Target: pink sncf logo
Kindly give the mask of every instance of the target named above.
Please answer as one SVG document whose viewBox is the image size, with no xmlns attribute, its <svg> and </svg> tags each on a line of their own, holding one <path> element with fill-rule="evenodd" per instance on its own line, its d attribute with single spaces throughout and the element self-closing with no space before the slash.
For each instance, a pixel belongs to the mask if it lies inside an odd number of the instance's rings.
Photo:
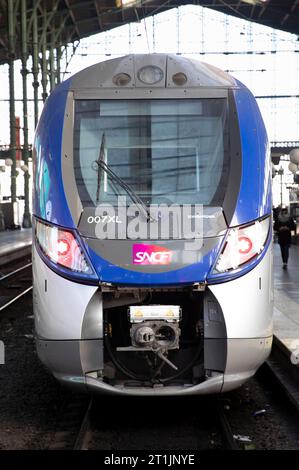
<svg viewBox="0 0 299 470">
<path fill-rule="evenodd" d="M 159 246 L 155 245 L 135 244 L 133 246 L 133 264 L 146 265 L 157 265 L 155 264 L 165 265 L 170 264 L 172 259 L 172 251 L 166 248 Z"/>
</svg>

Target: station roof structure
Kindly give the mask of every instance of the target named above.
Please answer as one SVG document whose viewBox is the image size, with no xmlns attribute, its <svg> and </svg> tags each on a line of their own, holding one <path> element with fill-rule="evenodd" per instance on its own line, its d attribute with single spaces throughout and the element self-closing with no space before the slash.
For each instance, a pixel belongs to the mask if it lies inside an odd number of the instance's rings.
<svg viewBox="0 0 299 470">
<path fill-rule="evenodd" d="M 139 21 L 148 16 L 182 5 L 199 5 L 244 19 L 299 35 L 299 0 L 187 0 L 26 0 L 28 31 L 31 27 L 34 12 L 38 19 L 38 37 L 46 36 L 47 48 L 53 43 L 53 36 L 60 46 L 73 42 L 82 38 L 132 22 Z M 12 1 L 15 17 L 16 45 L 14 53 L 15 59 L 20 58 L 21 54 L 20 48 L 21 22 L 20 4 L 22 0 L 0 0 L 0 65 L 8 62 L 9 54 L 8 39 L 8 3 Z M 31 46 L 29 41 L 29 53 Z"/>
</svg>

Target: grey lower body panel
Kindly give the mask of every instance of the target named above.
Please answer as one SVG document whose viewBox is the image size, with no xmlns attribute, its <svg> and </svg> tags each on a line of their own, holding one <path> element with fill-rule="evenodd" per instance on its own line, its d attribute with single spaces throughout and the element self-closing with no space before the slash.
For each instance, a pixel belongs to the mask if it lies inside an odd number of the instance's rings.
<svg viewBox="0 0 299 470">
<path fill-rule="evenodd" d="M 273 335 L 260 338 L 255 338 L 227 339 L 227 361 L 224 376 L 224 383 L 221 392 L 226 392 L 239 387 L 249 378 L 254 375 L 257 370 L 267 358 L 271 352 Z"/>
<path fill-rule="evenodd" d="M 103 339 L 75 340 L 49 340 L 36 338 L 36 347 L 38 356 L 41 361 L 51 372 L 58 380 L 73 388 L 86 390 L 85 379 L 86 374 L 95 371 L 99 371 L 103 369 Z"/>
<path fill-rule="evenodd" d="M 76 390 L 95 392 L 103 394 L 152 396 L 214 394 L 228 391 L 238 387 L 248 380 L 269 355 L 271 349 L 272 337 L 267 338 L 233 339 L 227 339 L 227 362 L 224 374 L 213 370 L 205 381 L 195 385 L 189 384 L 182 386 L 172 385 L 153 387 L 147 387 L 141 386 L 129 387 L 124 384 L 111 385 L 101 379 L 101 372 L 104 366 L 103 353 L 103 339 L 77 340 L 54 340 L 36 339 L 36 345 L 39 358 L 58 380 Z"/>
</svg>

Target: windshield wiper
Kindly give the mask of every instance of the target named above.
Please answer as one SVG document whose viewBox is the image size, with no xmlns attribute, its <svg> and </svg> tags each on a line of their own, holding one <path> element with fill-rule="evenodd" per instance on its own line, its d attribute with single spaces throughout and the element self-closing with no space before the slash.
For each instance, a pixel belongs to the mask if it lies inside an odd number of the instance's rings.
<svg viewBox="0 0 299 470">
<path fill-rule="evenodd" d="M 96 163 L 98 167 L 98 175 L 97 186 L 96 201 L 98 204 L 99 200 L 101 180 L 101 170 L 105 171 L 107 175 L 111 178 L 111 180 L 118 183 L 120 187 L 122 187 L 139 208 L 141 208 L 146 217 L 149 222 L 149 220 L 156 221 L 151 215 L 146 205 L 142 200 L 131 187 L 116 174 L 107 164 L 104 160 L 105 138 L 105 134 L 103 134 L 100 151 L 99 154 L 99 158 L 93 163 Z"/>
<path fill-rule="evenodd" d="M 99 164 L 98 165 L 97 172 L 97 186 L 96 199 L 96 203 L 100 202 L 99 201 L 100 190 L 101 180 L 101 167 L 100 162 L 103 162 L 104 160 L 105 148 L 105 133 L 103 133 L 101 143 L 99 155 L 98 159 L 95 163 Z"/>
</svg>

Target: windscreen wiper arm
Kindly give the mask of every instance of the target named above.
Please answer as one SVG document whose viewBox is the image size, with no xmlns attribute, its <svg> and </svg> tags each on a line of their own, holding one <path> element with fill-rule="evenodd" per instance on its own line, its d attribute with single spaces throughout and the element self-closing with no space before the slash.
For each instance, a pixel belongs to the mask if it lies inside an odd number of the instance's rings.
<svg viewBox="0 0 299 470">
<path fill-rule="evenodd" d="M 97 186 L 96 199 L 96 203 L 100 202 L 99 201 L 100 190 L 101 180 L 101 167 L 100 162 L 103 162 L 104 160 L 105 140 L 105 133 L 103 133 L 101 143 L 99 155 L 98 159 L 99 160 L 95 162 L 98 164 L 97 173 Z"/>
</svg>

